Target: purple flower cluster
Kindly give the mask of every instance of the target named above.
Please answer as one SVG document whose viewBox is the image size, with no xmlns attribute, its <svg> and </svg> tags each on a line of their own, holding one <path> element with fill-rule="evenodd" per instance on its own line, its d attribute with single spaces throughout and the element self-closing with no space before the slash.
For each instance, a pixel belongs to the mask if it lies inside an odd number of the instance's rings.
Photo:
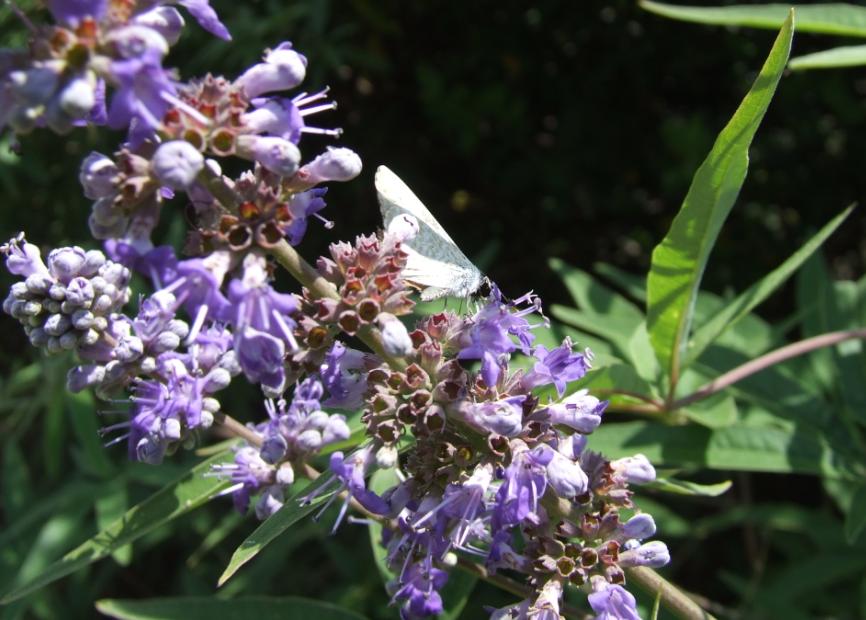
<svg viewBox="0 0 866 620">
<path fill-rule="evenodd" d="M 552 348 L 537 344 L 537 328 L 548 324 L 533 293 L 508 301 L 497 287 L 466 316 L 447 311 L 414 321 L 406 242 L 418 228 L 405 218 L 384 232 L 332 244 L 314 268 L 292 257 L 314 218 L 332 227 L 322 215 L 327 182 L 353 180 L 361 171 L 361 159 L 348 148 L 330 148 L 304 164 L 299 146 L 303 134 L 339 136 L 341 131 L 310 124 L 312 116 L 335 108 L 325 91 L 284 95 L 304 82 L 308 60 L 287 42 L 275 47 L 233 81 L 213 74 L 181 83 L 162 64 L 185 24 L 179 5 L 215 36 L 230 39 L 207 0 L 48 0 L 54 25 L 37 28 L 29 50 L 0 52 L 0 124 L 20 133 L 43 125 L 60 132 L 90 122 L 129 130 L 128 140 L 111 157 L 93 152 L 82 163 L 78 177 L 92 206 L 88 225 L 106 252 L 70 247 L 53 250 L 43 262 L 39 249 L 19 236 L 0 248 L 16 281 L 2 307 L 22 325 L 31 342 L 50 353 L 73 350 L 81 362 L 67 374 L 70 391 L 92 388 L 100 398 L 128 404 L 122 421 L 104 428 L 137 460 L 156 464 L 181 447 L 192 447 L 216 423 L 233 429 L 216 395 L 240 375 L 262 390 L 268 420 L 248 426 L 231 462 L 211 472 L 227 481 L 236 507 L 265 519 L 283 507 L 296 477 L 314 477 L 309 460 L 331 450 L 326 480 L 307 499 L 329 493 L 325 507 L 342 497 L 336 528 L 351 507 L 383 523 L 388 565 L 395 575 L 387 590 L 403 618 L 425 618 L 443 612 L 442 590 L 457 560 L 483 562 L 487 571 L 520 574 L 533 591 L 525 600 L 493 612 L 491 618 L 558 618 L 566 587 L 582 588 L 597 619 L 637 618 L 634 599 L 624 588 L 628 566 L 662 567 L 670 558 L 650 516 L 633 509 L 631 485 L 652 482 L 656 471 L 643 455 L 610 461 L 587 448 L 587 437 L 601 423 L 606 404 L 575 384 L 591 369 L 592 353 L 576 351 L 570 339 Z M 178 194 L 190 205 L 192 226 L 180 259 L 171 246 L 155 245 L 152 237 L 163 211 Z M 276 290 L 274 254 L 307 286 L 296 294 Z M 395 469 L 399 483 L 379 494 L 368 486 L 369 475 L 381 469 Z M 129 311 L 131 273 L 140 273 L 154 288 Z M 224 176 L 217 160 L 232 156 L 253 165 L 236 177 Z M 362 339 L 373 352 L 352 349 L 340 336 Z M 526 370 L 514 370 L 510 360 L 518 354 L 530 360 Z M 358 412 L 355 430 L 336 409 Z"/>
<path fill-rule="evenodd" d="M 174 5 L 183 6 L 207 31 L 228 41 L 230 35 L 206 0 L 146 1 L 123 3 L 122 8 L 106 0 L 50 0 L 47 5 L 56 24 L 38 28 L 28 50 L 3 50 L 0 63 L 0 126 L 9 125 L 15 132 L 26 132 L 35 127 L 46 126 L 60 133 L 87 123 L 106 124 L 114 128 L 129 128 L 131 136 L 146 137 L 159 127 L 162 117 L 177 102 L 177 85 L 170 71 L 162 66 L 170 47 L 178 40 L 184 24 L 184 18 Z M 107 85 L 112 93 L 107 97 Z"/>
<path fill-rule="evenodd" d="M 310 377 L 296 386 L 291 403 L 281 399 L 276 402 L 269 400 L 264 404 L 270 420 L 257 426 L 255 431 L 261 438 L 261 447 L 245 446 L 236 450 L 234 463 L 216 466 L 214 474 L 230 479 L 233 483 L 226 492 L 232 494 L 235 505 L 240 512 L 247 512 L 252 496 L 259 496 L 255 505 L 256 516 L 264 520 L 284 505 L 287 490 L 296 478 L 295 467 L 327 446 L 348 439 L 350 432 L 344 416 L 337 414 L 329 414 L 322 410 L 321 401 L 325 393 L 320 381 Z"/>
</svg>

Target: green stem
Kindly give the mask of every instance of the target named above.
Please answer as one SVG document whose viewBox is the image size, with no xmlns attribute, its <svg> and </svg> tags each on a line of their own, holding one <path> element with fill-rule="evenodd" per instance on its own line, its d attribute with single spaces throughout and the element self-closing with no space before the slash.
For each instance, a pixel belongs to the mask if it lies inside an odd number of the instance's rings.
<svg viewBox="0 0 866 620">
<path fill-rule="evenodd" d="M 629 582 L 635 583 L 642 589 L 654 597 L 658 596 L 662 605 L 678 618 L 682 620 L 715 620 L 714 616 L 705 610 L 684 592 L 662 577 L 652 569 L 645 567 L 634 567 L 625 570 Z"/>
</svg>

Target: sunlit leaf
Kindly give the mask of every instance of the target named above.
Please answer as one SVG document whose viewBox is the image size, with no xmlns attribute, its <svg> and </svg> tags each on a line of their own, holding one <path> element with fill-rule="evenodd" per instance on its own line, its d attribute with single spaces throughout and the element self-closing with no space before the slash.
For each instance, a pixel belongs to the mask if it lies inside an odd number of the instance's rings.
<svg viewBox="0 0 866 620">
<path fill-rule="evenodd" d="M 227 581 L 245 564 L 250 561 L 257 555 L 271 542 L 293 525 L 314 511 L 332 496 L 334 492 L 325 492 L 318 495 L 311 501 L 302 503 L 300 500 L 327 483 L 330 476 L 322 475 L 313 483 L 299 490 L 291 497 L 285 503 L 276 513 L 259 525 L 253 533 L 248 536 L 234 552 L 227 566 L 217 582 L 220 587 Z"/>
<path fill-rule="evenodd" d="M 837 35 L 866 37 L 866 8 L 852 4 L 838 3 L 816 4 L 771 4 L 716 6 L 688 6 L 640 0 L 640 7 L 656 14 L 675 19 L 712 25 L 740 26 L 778 30 L 788 17 L 791 7 L 796 11 L 797 31 L 804 32 Z"/>
<path fill-rule="evenodd" d="M 728 124 L 719 135 L 709 155 L 696 173 L 684 202 L 667 235 L 653 251 L 647 286 L 648 328 L 653 347 L 664 370 L 674 384 L 678 378 L 693 316 L 694 307 L 702 276 L 710 254 L 723 224 L 731 210 L 746 177 L 749 147 L 772 98 L 788 58 L 794 29 L 792 13 L 785 22 L 757 79 Z"/>
<path fill-rule="evenodd" d="M 846 209 L 827 224 L 814 236 L 778 267 L 750 287 L 703 325 L 697 329 L 688 345 L 686 365 L 697 358 L 726 329 L 747 315 L 789 279 L 803 264 L 846 219 L 853 209 L 853 206 Z"/>
</svg>

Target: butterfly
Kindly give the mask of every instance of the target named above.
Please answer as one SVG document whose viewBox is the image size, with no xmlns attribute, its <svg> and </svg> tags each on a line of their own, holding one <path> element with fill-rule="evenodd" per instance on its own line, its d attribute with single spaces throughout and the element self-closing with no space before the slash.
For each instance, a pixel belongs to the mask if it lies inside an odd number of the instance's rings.
<svg viewBox="0 0 866 620">
<path fill-rule="evenodd" d="M 467 298 L 477 292 L 485 280 L 478 268 L 466 257 L 426 207 L 397 175 L 385 166 L 379 166 L 376 172 L 375 183 L 385 230 L 389 230 L 396 226 L 412 226 L 414 236 L 403 243 L 408 255 L 407 263 L 402 274 L 404 279 L 422 288 L 421 299 L 427 301 L 447 296 Z"/>
</svg>

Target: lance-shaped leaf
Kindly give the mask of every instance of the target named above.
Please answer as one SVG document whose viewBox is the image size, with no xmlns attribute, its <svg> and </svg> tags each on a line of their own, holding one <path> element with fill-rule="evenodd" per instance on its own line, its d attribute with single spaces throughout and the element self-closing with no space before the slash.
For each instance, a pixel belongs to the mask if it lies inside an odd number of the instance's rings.
<svg viewBox="0 0 866 620">
<path fill-rule="evenodd" d="M 709 321 L 697 329 L 688 346 L 687 360 L 683 364 L 687 365 L 693 361 L 729 327 L 744 317 L 789 279 L 803 264 L 844 221 L 852 211 L 853 206 L 846 209 L 827 224 L 814 236 L 778 267 L 740 295 L 720 312 L 716 313 Z"/>
<path fill-rule="evenodd" d="M 214 464 L 229 461 L 232 452 L 223 452 L 197 465 L 178 480 L 161 489 L 144 501 L 127 511 L 117 520 L 99 533 L 46 568 L 40 575 L 24 585 L 13 588 L 0 599 L 0 603 L 6 604 L 42 587 L 108 555 L 170 521 L 204 504 L 228 485 L 226 481 L 204 474 L 210 472 Z"/>
<path fill-rule="evenodd" d="M 96 607 L 102 614 L 121 620 L 212 620 L 216 619 L 297 620 L 364 620 L 364 616 L 331 603 L 299 597 L 275 597 L 253 596 L 234 599 L 218 599 L 214 597 L 186 597 L 140 600 L 118 600 L 106 599 L 97 601 Z"/>
<path fill-rule="evenodd" d="M 321 492 L 310 501 L 301 501 L 302 499 L 319 490 L 333 478 L 330 474 L 323 474 L 311 484 L 298 491 L 274 514 L 262 523 L 253 533 L 248 536 L 234 552 L 226 568 L 218 581 L 218 586 L 222 586 L 245 564 L 251 560 L 271 542 L 293 525 L 311 513 L 318 507 L 333 496 L 333 491 Z"/>
<path fill-rule="evenodd" d="M 681 361 L 684 354 L 699 287 L 711 250 L 744 182 L 748 166 L 748 149 L 773 96 L 789 55 L 794 27 L 793 12 L 780 32 L 758 77 L 732 118 L 719 135 L 710 153 L 696 173 L 683 204 L 666 236 L 653 252 L 647 285 L 648 329 L 653 348 L 673 387 L 678 379 Z"/>
<path fill-rule="evenodd" d="M 793 70 L 828 69 L 848 67 L 866 65 L 866 45 L 859 45 L 855 46 L 842 46 L 793 58 L 789 63 L 789 68 Z"/>
<path fill-rule="evenodd" d="M 853 36 L 866 37 L 866 7 L 843 3 L 811 4 L 780 4 L 713 6 L 687 6 L 642 0 L 638 3 L 642 8 L 662 16 L 680 20 L 711 25 L 740 26 L 778 30 L 787 19 L 791 8 L 796 11 L 798 32 L 804 32 L 845 36 Z"/>
</svg>

